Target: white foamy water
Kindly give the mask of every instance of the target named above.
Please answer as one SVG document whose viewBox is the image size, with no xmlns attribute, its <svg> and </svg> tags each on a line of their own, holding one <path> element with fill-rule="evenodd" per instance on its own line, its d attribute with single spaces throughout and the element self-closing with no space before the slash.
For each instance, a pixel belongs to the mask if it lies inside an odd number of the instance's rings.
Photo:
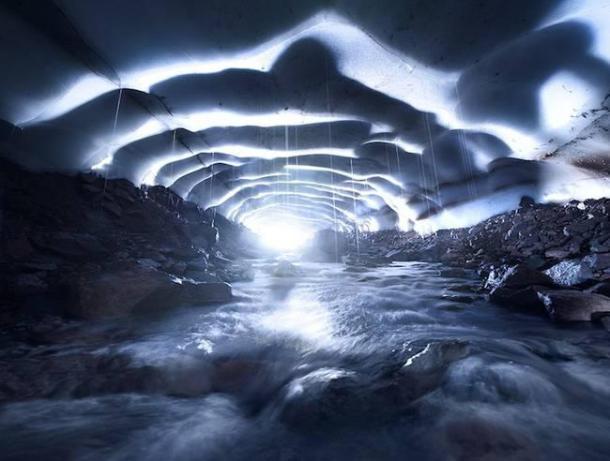
<svg viewBox="0 0 610 461">
<path fill-rule="evenodd" d="M 274 262 L 257 262 L 255 281 L 235 284 L 236 302 L 221 306 L 204 306 L 174 310 L 158 317 L 94 326 L 128 332 L 91 345 L 82 340 L 51 349 L 40 345 L 28 353 L 31 359 L 78 350 L 88 354 L 129 356 L 130 368 L 145 367 L 152 370 L 143 384 L 126 372 L 109 376 L 102 386 L 95 387 L 95 370 L 76 387 L 80 392 L 62 390 L 62 380 L 78 379 L 68 375 L 58 377 L 58 391 L 49 398 L 0 405 L 1 459 L 152 460 L 569 460 L 605 460 L 610 452 L 610 344 L 607 332 L 595 326 L 557 327 L 541 316 L 526 315 L 493 306 L 475 291 L 479 281 L 472 275 L 442 276 L 439 264 L 403 263 L 381 268 L 347 270 L 338 264 L 303 264 L 301 277 L 273 277 Z M 126 382 L 122 387 L 107 387 L 114 379 Z M 93 326 L 81 325 L 84 333 Z"/>
</svg>

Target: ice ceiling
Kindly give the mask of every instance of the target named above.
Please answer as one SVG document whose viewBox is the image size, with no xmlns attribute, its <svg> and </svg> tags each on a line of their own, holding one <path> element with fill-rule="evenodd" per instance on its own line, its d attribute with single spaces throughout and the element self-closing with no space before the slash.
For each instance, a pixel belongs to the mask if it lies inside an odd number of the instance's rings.
<svg viewBox="0 0 610 461">
<path fill-rule="evenodd" d="M 0 74 L 0 152 L 32 169 L 82 171 L 94 169 L 109 177 L 124 177 L 138 184 L 163 184 L 188 199 L 255 228 L 289 220 L 315 228 L 334 226 L 345 229 L 415 228 L 422 231 L 471 224 L 492 214 L 514 208 L 524 194 L 543 202 L 610 195 L 608 113 L 610 86 L 610 0 L 431 0 L 243 1 L 77 0 L 31 1 L 4 0 L 0 5 L 0 48 L 3 70 Z"/>
</svg>

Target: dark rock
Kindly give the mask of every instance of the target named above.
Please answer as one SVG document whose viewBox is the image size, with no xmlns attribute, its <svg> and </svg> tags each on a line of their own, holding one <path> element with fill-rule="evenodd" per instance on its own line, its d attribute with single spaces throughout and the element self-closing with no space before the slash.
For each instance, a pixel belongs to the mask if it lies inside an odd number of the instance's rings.
<svg viewBox="0 0 610 461">
<path fill-rule="evenodd" d="M 520 201 L 519 206 L 520 208 L 524 208 L 533 207 L 536 203 L 534 199 L 532 197 L 528 196 L 523 196 Z"/>
<path fill-rule="evenodd" d="M 550 249 L 545 251 L 545 256 L 548 258 L 561 260 L 566 258 L 570 256 L 571 252 L 565 249 L 560 248 L 556 248 L 554 249 Z"/>
<path fill-rule="evenodd" d="M 191 305 L 193 306 L 206 304 L 223 303 L 231 301 L 232 297 L 232 293 L 231 286 L 227 283 L 222 282 L 194 283 L 184 282 L 180 284 L 174 284 L 164 288 L 159 292 L 155 294 L 155 299 L 151 304 L 152 308 L 158 306 L 163 307 L 179 305 Z M 143 304 L 144 310 L 149 307 Z"/>
<path fill-rule="evenodd" d="M 529 287 L 517 288 L 510 288 L 498 287 L 492 290 L 489 295 L 489 300 L 497 304 L 519 310 L 522 310 L 537 313 L 544 313 L 543 304 L 538 295 L 537 286 L 527 286 Z"/>
<path fill-rule="evenodd" d="M 469 345 L 461 341 L 440 341 L 413 348 L 418 352 L 410 352 L 407 359 L 397 364 L 386 364 L 381 372 L 367 377 L 345 369 L 323 368 L 314 370 L 290 382 L 280 406 L 280 419 L 289 426 L 310 431 L 326 430 L 338 423 L 347 428 L 356 421 L 360 424 L 373 425 L 385 422 L 408 411 L 411 405 L 425 395 L 438 389 L 450 364 L 469 355 Z"/>
<path fill-rule="evenodd" d="M 70 301 L 67 305 L 67 313 L 78 318 L 89 319 L 116 317 L 121 317 L 136 313 L 151 312 L 180 305 L 201 304 L 224 302 L 231 300 L 231 287 L 225 283 L 192 283 L 188 282 L 178 283 L 172 280 L 168 275 L 148 267 L 140 266 L 135 266 L 124 270 L 109 272 L 82 272 L 70 287 Z"/>
<path fill-rule="evenodd" d="M 183 274 L 183 278 L 191 280 L 195 282 L 212 282 L 219 281 L 218 277 L 208 270 L 186 270 Z"/>
<path fill-rule="evenodd" d="M 169 275 L 178 276 L 189 275 L 196 281 L 219 281 L 214 272 L 221 263 L 227 273 L 227 280 L 244 276 L 246 270 L 225 257 L 214 259 L 214 267 L 210 267 L 207 255 L 200 251 L 201 247 L 211 254 L 220 250 L 231 258 L 243 255 L 246 230 L 217 214 L 213 227 L 210 214 L 183 200 L 174 193 L 162 187 L 149 188 L 146 193 L 126 180 L 104 178 L 91 174 L 71 176 L 56 173 L 42 174 L 28 172 L 2 160 L 0 171 L 0 195 L 2 199 L 2 240 L 0 244 L 0 269 L 4 273 L 0 285 L 0 294 L 5 302 L 0 305 L 0 316 L 12 317 L 19 307 L 45 308 L 67 306 L 66 311 L 78 316 L 124 315 L 132 311 L 140 296 L 172 282 Z M 133 274 L 137 265 L 155 275 Z M 131 281 L 134 285 L 132 294 L 126 287 Z M 114 289 L 118 302 L 114 304 L 111 293 Z M 118 275 L 124 272 L 127 278 L 123 281 Z M 102 292 L 100 299 L 96 300 L 98 290 Z M 53 296 L 53 303 L 45 302 Z M 81 302 L 85 298 L 89 307 Z"/>
<path fill-rule="evenodd" d="M 472 415 L 465 415 L 457 419 L 445 420 L 440 427 L 440 441 L 437 437 L 438 451 L 437 459 L 441 459 L 446 453 L 454 453 L 454 460 L 506 460 L 535 461 L 543 458 L 543 454 L 538 448 L 535 442 L 525 430 L 519 430 L 504 423 L 500 420 Z"/>
<path fill-rule="evenodd" d="M 4 252 L 9 258 L 18 260 L 23 259 L 31 255 L 35 251 L 25 233 L 22 232 L 17 236 L 13 238 L 9 238 L 3 242 L 3 248 Z"/>
<path fill-rule="evenodd" d="M 552 319 L 560 322 L 591 321 L 596 316 L 602 314 L 610 314 L 610 298 L 597 294 L 571 290 L 539 290 L 539 296 L 542 301 L 547 312 Z"/>
<path fill-rule="evenodd" d="M 513 289 L 522 288 L 533 285 L 549 286 L 553 286 L 553 280 L 546 274 L 533 269 L 524 264 L 520 264 L 508 268 L 495 270 L 490 273 L 486 283 L 486 287 L 493 290 L 500 287 L 504 288 Z"/>
<path fill-rule="evenodd" d="M 598 294 L 610 297 L 610 281 L 606 281 L 597 284 L 587 290 L 589 292 Z"/>
<path fill-rule="evenodd" d="M 120 205 L 116 203 L 106 200 L 102 202 L 102 208 L 112 214 L 116 217 L 121 217 L 122 215 L 122 209 Z"/>
<path fill-rule="evenodd" d="M 148 268 L 159 269 L 162 265 L 162 263 L 152 259 L 148 258 L 141 258 L 136 260 L 137 263 L 142 266 Z"/>
<path fill-rule="evenodd" d="M 86 233 L 66 232 L 60 231 L 58 232 L 41 234 L 34 236 L 34 244 L 42 250 L 50 252 L 56 255 L 70 259 L 80 259 L 85 258 L 89 259 L 107 253 L 107 249 L 103 245 L 97 238 L 90 234 Z"/>
<path fill-rule="evenodd" d="M 48 283 L 44 279 L 45 272 L 40 273 L 29 273 L 17 275 L 15 282 L 15 287 L 18 293 L 26 295 L 36 294 L 41 293 L 45 293 L 48 289 Z"/>
</svg>

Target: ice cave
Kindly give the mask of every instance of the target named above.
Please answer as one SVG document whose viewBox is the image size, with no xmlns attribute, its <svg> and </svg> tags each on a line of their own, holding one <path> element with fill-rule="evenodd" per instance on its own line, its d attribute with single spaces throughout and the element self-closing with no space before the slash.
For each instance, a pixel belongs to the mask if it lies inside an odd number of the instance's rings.
<svg viewBox="0 0 610 461">
<path fill-rule="evenodd" d="M 418 461 L 605 461 L 610 459 L 610 0 L 0 0 L 0 395 L 0 460 L 353 461 L 413 460 Z"/>
</svg>

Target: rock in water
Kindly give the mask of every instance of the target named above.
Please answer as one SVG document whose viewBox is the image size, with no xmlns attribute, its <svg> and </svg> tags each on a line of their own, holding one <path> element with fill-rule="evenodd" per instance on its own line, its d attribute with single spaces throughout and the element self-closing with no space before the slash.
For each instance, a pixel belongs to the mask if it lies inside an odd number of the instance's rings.
<svg viewBox="0 0 610 461">
<path fill-rule="evenodd" d="M 210 303 L 225 302 L 231 300 L 231 286 L 225 283 L 192 283 L 188 282 L 178 283 L 171 279 L 168 275 L 149 267 L 139 265 L 118 271 L 100 273 L 96 272 L 83 272 L 70 287 L 70 300 L 67 305 L 66 313 L 72 316 L 85 319 L 120 317 L 139 312 L 153 311 L 188 304 L 196 305 Z"/>
<path fill-rule="evenodd" d="M 610 314 L 610 298 L 594 293 L 589 293 L 572 290 L 551 290 L 547 291 L 540 291 L 539 296 L 543 303 L 545 308 L 552 319 L 556 321 L 566 322 L 581 321 L 592 321 L 595 317 Z"/>
<path fill-rule="evenodd" d="M 513 308 L 543 312 L 542 307 L 542 303 L 539 298 L 537 289 L 543 287 L 551 287 L 554 285 L 552 279 L 544 273 L 532 269 L 524 264 L 520 264 L 511 267 L 503 271 L 494 271 L 490 274 L 486 283 L 486 288 L 492 288 L 488 299 L 497 304 Z"/>
<path fill-rule="evenodd" d="M 530 268 L 525 264 L 520 264 L 508 268 L 504 272 L 500 271 L 494 271 L 490 274 L 486 283 L 486 288 L 494 289 L 499 287 L 512 289 L 521 288 L 533 285 L 549 286 L 553 286 L 553 280 L 546 274 Z"/>
<path fill-rule="evenodd" d="M 302 271 L 296 266 L 288 261 L 280 261 L 274 269 L 272 274 L 277 277 L 295 277 L 301 275 Z"/>
</svg>

